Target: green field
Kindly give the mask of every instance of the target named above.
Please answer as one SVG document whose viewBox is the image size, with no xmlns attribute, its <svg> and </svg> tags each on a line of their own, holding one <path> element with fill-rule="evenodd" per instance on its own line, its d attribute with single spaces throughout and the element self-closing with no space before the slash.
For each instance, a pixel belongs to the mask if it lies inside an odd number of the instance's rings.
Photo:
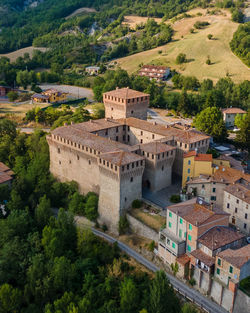
<svg viewBox="0 0 250 313">
<path fill-rule="evenodd" d="M 250 78 L 250 69 L 237 57 L 232 52 L 229 45 L 234 33 L 238 28 L 238 24 L 231 21 L 229 11 L 224 11 L 216 15 L 207 15 L 205 9 L 196 9 L 189 12 L 196 17 L 182 19 L 176 22 L 172 26 L 175 31 L 173 41 L 163 46 L 116 60 L 121 67 L 131 73 L 137 72 L 141 63 L 146 64 L 165 65 L 185 75 L 192 75 L 201 80 L 205 78 L 209 78 L 216 81 L 228 73 L 232 80 L 236 82 L 240 82 Z M 190 33 L 190 30 L 196 21 L 206 21 L 211 24 L 203 29 L 195 30 L 195 33 Z M 177 66 L 175 62 L 176 56 L 180 53 L 185 53 L 189 62 L 182 65 Z M 205 63 L 208 55 L 213 63 L 210 66 Z M 214 39 L 208 41 L 207 34 L 212 34 Z M 198 12 L 202 13 L 202 16 L 195 16 Z M 158 51 L 162 51 L 161 55 Z"/>
</svg>

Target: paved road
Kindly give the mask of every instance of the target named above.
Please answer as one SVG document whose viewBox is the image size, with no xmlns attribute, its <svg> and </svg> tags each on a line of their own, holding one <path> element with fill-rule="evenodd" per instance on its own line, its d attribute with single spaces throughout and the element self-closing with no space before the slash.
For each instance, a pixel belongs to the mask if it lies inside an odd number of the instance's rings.
<svg viewBox="0 0 250 313">
<path fill-rule="evenodd" d="M 76 98 L 83 98 L 85 97 L 89 99 L 90 101 L 93 100 L 93 96 L 94 97 L 92 89 L 75 86 L 65 85 L 47 84 L 43 84 L 38 86 L 43 90 L 54 88 L 55 89 L 62 92 L 66 92 L 70 94 L 72 96 Z"/>
<path fill-rule="evenodd" d="M 201 294 L 197 291 L 188 286 L 184 283 L 168 273 L 166 273 L 168 278 L 170 282 L 173 286 L 175 290 L 176 290 L 182 295 L 189 299 L 190 301 L 194 302 L 199 306 L 206 310 L 207 312 L 212 313 L 229 313 L 226 310 L 206 297 Z M 154 272 L 158 271 L 160 269 L 155 265 L 136 252 L 128 246 L 112 237 L 102 232 L 92 228 L 93 233 L 98 236 L 103 238 L 111 243 L 117 242 L 120 249 L 132 257 L 137 261 L 142 264 L 150 270 Z"/>
</svg>

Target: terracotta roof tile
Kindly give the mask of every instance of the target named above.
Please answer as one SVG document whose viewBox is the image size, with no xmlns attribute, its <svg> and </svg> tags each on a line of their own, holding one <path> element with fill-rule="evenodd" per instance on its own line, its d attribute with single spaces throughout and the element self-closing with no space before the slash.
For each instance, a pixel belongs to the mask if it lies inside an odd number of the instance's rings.
<svg viewBox="0 0 250 313">
<path fill-rule="evenodd" d="M 171 151 L 176 149 L 175 147 L 168 145 L 167 144 L 155 141 L 150 143 L 142 144 L 139 146 L 141 150 L 142 150 L 149 153 L 156 154 Z"/>
<path fill-rule="evenodd" d="M 199 242 L 205 246 L 212 250 L 215 250 L 228 244 L 232 243 L 245 237 L 243 234 L 236 231 L 229 227 L 220 226 L 216 226 L 208 231 L 199 238 L 198 241 Z"/>
<path fill-rule="evenodd" d="M 190 254 L 197 259 L 198 259 L 202 262 L 209 267 L 210 267 L 215 264 L 215 257 L 212 257 L 208 255 L 201 250 L 199 249 L 195 249 L 197 250 L 192 251 Z"/>
<path fill-rule="evenodd" d="M 245 202 L 250 204 L 250 182 L 248 186 L 245 186 L 241 184 L 235 183 L 237 184 L 232 184 L 226 187 L 225 190 L 227 192 L 231 194 Z"/>
<path fill-rule="evenodd" d="M 120 166 L 128 164 L 133 162 L 140 161 L 144 160 L 144 158 L 134 153 L 132 153 L 124 151 L 117 151 L 115 152 L 111 152 L 100 154 L 100 158 L 105 160 L 116 165 Z"/>
<path fill-rule="evenodd" d="M 123 99 L 130 99 L 140 97 L 147 97 L 150 95 L 148 94 L 134 90 L 127 88 L 120 88 L 122 89 L 117 88 L 117 89 L 104 93 L 104 95 L 111 96 Z"/>
<path fill-rule="evenodd" d="M 250 182 L 250 175 L 248 174 L 243 173 L 243 172 L 233 168 L 220 166 L 218 170 L 216 171 L 212 177 L 212 181 L 217 182 L 234 183 L 238 181 L 239 179 L 243 178 L 247 181 Z"/>
<path fill-rule="evenodd" d="M 228 114 L 246 114 L 247 112 L 239 108 L 225 108 L 227 109 L 223 109 L 222 112 Z"/>
<path fill-rule="evenodd" d="M 7 166 L 4 163 L 0 162 L 0 184 L 6 183 L 7 182 L 13 179 L 12 175 L 14 174 L 12 170 Z"/>
<path fill-rule="evenodd" d="M 184 266 L 188 263 L 190 262 L 190 257 L 186 254 L 184 254 L 176 258 L 176 261 L 182 265 Z"/>
<path fill-rule="evenodd" d="M 229 263 L 238 268 L 241 268 L 244 264 L 250 260 L 250 244 L 247 245 L 237 250 L 228 249 L 223 251 L 218 254 L 218 258 L 219 257 L 225 260 Z"/>
<path fill-rule="evenodd" d="M 94 132 L 106 129 L 109 129 L 114 127 L 121 126 L 120 123 L 119 123 L 112 119 L 108 119 L 106 118 L 104 119 L 92 120 L 82 123 L 72 125 L 73 128 L 90 132 Z"/>
<path fill-rule="evenodd" d="M 213 159 L 212 154 L 202 154 L 198 153 L 195 151 L 191 151 L 189 152 L 184 155 L 184 159 L 185 158 L 194 156 L 194 160 L 197 161 L 205 161 L 212 162 Z"/>
</svg>

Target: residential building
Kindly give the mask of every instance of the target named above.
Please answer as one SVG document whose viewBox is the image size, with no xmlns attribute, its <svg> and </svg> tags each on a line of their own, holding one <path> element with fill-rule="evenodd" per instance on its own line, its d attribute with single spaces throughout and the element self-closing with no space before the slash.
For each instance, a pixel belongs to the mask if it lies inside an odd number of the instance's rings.
<svg viewBox="0 0 250 313">
<path fill-rule="evenodd" d="M 13 90 L 12 87 L 8 86 L 5 86 L 1 85 L 0 88 L 0 97 L 6 97 L 8 93 L 9 92 Z"/>
<path fill-rule="evenodd" d="M 197 153 L 197 151 L 190 151 L 184 155 L 183 162 L 182 186 L 183 187 L 185 186 L 187 182 L 196 177 L 198 177 L 203 174 L 203 175 L 207 175 L 210 176 L 214 174 L 217 169 L 219 169 L 219 166 L 230 167 L 230 162 L 227 160 L 222 159 L 218 158 L 219 159 L 214 159 L 211 154 L 205 154 Z"/>
<path fill-rule="evenodd" d="M 235 123 L 235 118 L 237 114 L 238 114 L 242 115 L 247 113 L 247 112 L 239 108 L 232 108 L 232 107 L 230 108 L 222 109 L 223 119 L 225 123 L 227 128 L 229 128 L 234 127 Z"/>
<path fill-rule="evenodd" d="M 0 186 L 6 184 L 9 186 L 11 186 L 11 181 L 12 183 L 14 173 L 13 172 L 9 167 L 4 164 L 5 163 L 0 162 Z"/>
<path fill-rule="evenodd" d="M 159 256 L 166 262 L 170 264 L 175 262 L 177 258 L 186 253 L 189 254 L 198 248 L 198 239 L 206 232 L 210 229 L 216 226 L 228 226 L 229 222 L 229 215 L 221 210 L 213 208 L 200 199 L 196 198 L 167 207 L 166 216 L 166 228 L 160 231 L 159 236 L 159 243 L 158 248 Z"/>
<path fill-rule="evenodd" d="M 147 65 L 143 65 L 139 71 L 139 75 L 141 76 L 145 76 L 150 78 L 150 80 L 154 79 L 155 80 L 158 82 L 162 81 L 167 79 L 167 78 L 170 74 L 170 69 L 167 67 L 163 66 Z"/>
<path fill-rule="evenodd" d="M 249 245 L 244 246 L 237 250 L 228 249 L 221 252 L 216 255 L 215 277 L 228 286 L 230 281 L 237 283 L 250 275 L 250 243 Z"/>
<path fill-rule="evenodd" d="M 65 92 L 61 92 L 54 89 L 49 89 L 44 91 L 40 94 L 36 93 L 33 95 L 32 96 L 32 101 L 38 103 L 58 103 L 58 102 L 62 103 L 66 101 L 67 99 L 67 93 Z"/>
<path fill-rule="evenodd" d="M 90 75 L 98 75 L 100 68 L 99 66 L 89 66 L 85 68 L 85 71 Z"/>
<path fill-rule="evenodd" d="M 191 269 L 197 268 L 197 271 L 201 270 L 211 275 L 214 273 L 215 258 L 217 254 L 224 250 L 231 249 L 236 249 L 241 247 L 243 243 L 245 237 L 242 233 L 238 232 L 231 228 L 227 226 L 222 226 L 218 225 L 210 229 L 197 239 L 197 249 L 190 253 L 190 261 Z M 200 278 L 200 272 L 198 276 Z"/>
<path fill-rule="evenodd" d="M 223 209 L 224 207 L 223 203 L 224 199 L 224 190 L 228 185 L 239 182 L 242 178 L 250 183 L 250 175 L 246 174 L 241 171 L 232 168 L 221 166 L 215 172 L 212 176 L 208 175 L 202 175 L 202 174 L 198 177 L 191 178 L 186 184 L 187 186 L 187 193 L 191 195 L 197 196 L 203 198 L 207 202 L 213 204 L 217 207 Z"/>
<path fill-rule="evenodd" d="M 54 130 L 47 136 L 50 152 L 50 171 L 59 181 L 69 181 L 73 180 L 77 182 L 81 193 L 92 191 L 99 194 L 99 209 L 100 222 L 106 224 L 113 231 L 117 230 L 117 226 L 121 215 L 129 208 L 133 200 L 141 198 L 143 188 L 147 188 L 154 192 L 170 185 L 172 181 L 172 171 L 180 175 L 182 170 L 183 153 L 196 148 L 205 153 L 209 145 L 209 136 L 193 129 L 183 130 L 148 122 L 144 120 L 132 117 L 126 118 L 128 108 L 136 113 L 138 117 L 144 118 L 144 111 L 148 106 L 149 96 L 129 89 L 123 88 L 104 94 L 105 114 L 110 117 L 110 113 L 114 114 L 113 118 L 94 120 L 78 124 L 61 127 Z M 121 107 L 120 112 L 116 113 L 116 105 Z"/>
<path fill-rule="evenodd" d="M 224 195 L 223 210 L 230 214 L 230 222 L 238 228 L 242 232 L 248 235 L 250 234 L 250 174 L 248 180 L 242 179 L 239 180 L 238 183 L 234 183 L 227 186 L 224 191 Z"/>
</svg>

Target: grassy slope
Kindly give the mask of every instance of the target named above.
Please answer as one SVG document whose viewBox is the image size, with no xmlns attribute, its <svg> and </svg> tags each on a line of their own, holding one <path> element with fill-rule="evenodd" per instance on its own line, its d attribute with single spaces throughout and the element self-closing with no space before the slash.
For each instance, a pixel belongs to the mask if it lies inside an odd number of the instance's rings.
<svg viewBox="0 0 250 313">
<path fill-rule="evenodd" d="M 204 15 L 183 19 L 176 22 L 172 25 L 175 31 L 174 41 L 164 46 L 123 58 L 117 60 L 119 65 L 130 73 L 136 72 L 139 68 L 139 64 L 143 63 L 160 64 L 166 65 L 186 75 L 193 75 L 200 79 L 209 78 L 215 81 L 225 76 L 228 71 L 230 76 L 236 83 L 246 79 L 250 79 L 250 70 L 239 58 L 234 55 L 230 49 L 229 43 L 238 26 L 238 24 L 231 21 L 229 12 L 224 10 L 222 15 L 209 15 L 205 16 L 207 10 L 199 9 L 194 9 L 188 13 L 195 15 L 198 11 Z M 211 24 L 207 28 L 200 30 L 196 30 L 194 34 L 190 34 L 190 29 L 196 21 L 207 21 Z M 180 53 L 185 53 L 190 61 L 183 65 L 177 66 L 175 63 L 176 56 Z M 205 64 L 208 54 L 213 64 L 209 66 Z M 216 40 L 208 40 L 207 35 L 212 33 Z M 157 53 L 162 49 L 162 54 Z"/>
<path fill-rule="evenodd" d="M 34 47 L 30 46 L 30 47 L 23 48 L 9 53 L 4 54 L 0 54 L 0 57 L 6 57 L 10 59 L 12 63 L 13 62 L 16 61 L 17 58 L 21 56 L 22 57 L 23 57 L 25 53 L 29 53 L 30 57 L 32 57 L 32 54 L 34 50 L 39 50 L 43 52 L 47 50 L 47 48 L 42 48 Z"/>
</svg>

